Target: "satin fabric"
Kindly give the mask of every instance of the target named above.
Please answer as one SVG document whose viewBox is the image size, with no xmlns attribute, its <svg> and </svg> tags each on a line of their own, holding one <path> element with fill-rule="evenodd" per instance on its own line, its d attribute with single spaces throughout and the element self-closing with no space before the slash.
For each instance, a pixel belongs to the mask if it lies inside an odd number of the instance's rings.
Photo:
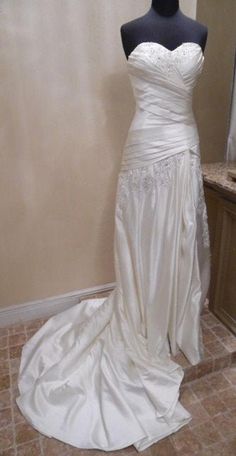
<svg viewBox="0 0 236 456">
<path fill-rule="evenodd" d="M 116 287 L 107 298 L 87 299 L 52 317 L 23 346 L 18 381 L 20 394 L 16 399 L 19 408 L 31 425 L 42 433 L 80 448 L 94 448 L 109 451 L 120 449 L 133 444 L 138 451 L 142 451 L 153 443 L 176 431 L 191 420 L 191 415 L 179 402 L 179 388 L 185 372 L 172 358 L 181 349 L 192 365 L 201 361 L 203 350 L 200 323 L 200 313 L 208 291 L 210 272 L 210 252 L 208 226 L 200 162 L 199 136 L 191 105 L 193 88 L 202 69 L 204 58 L 200 46 L 195 43 L 184 43 L 172 52 L 157 43 L 140 43 L 130 55 L 127 65 L 137 105 L 124 148 L 118 180 L 115 213 L 114 252 Z"/>
</svg>

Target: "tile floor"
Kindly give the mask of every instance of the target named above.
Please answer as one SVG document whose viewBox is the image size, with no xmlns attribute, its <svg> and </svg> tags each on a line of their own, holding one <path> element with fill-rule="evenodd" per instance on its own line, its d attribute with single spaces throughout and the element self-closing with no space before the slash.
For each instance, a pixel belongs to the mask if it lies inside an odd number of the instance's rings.
<svg viewBox="0 0 236 456">
<path fill-rule="evenodd" d="M 193 417 L 190 423 L 177 432 L 153 445 L 146 450 L 140 453 L 145 456 L 214 456 L 236 456 L 236 338 L 205 308 L 201 319 L 204 337 L 205 353 L 204 360 L 197 366 L 191 366 L 181 353 L 174 358 L 185 368 L 185 377 L 181 387 L 180 396 L 180 401 L 189 410 Z M 18 394 L 17 385 L 17 380 L 21 349 L 24 344 L 46 320 L 39 319 L 23 324 L 13 325 L 7 328 L 0 328 L 0 456 L 67 456 L 71 455 L 86 456 L 105 456 L 106 452 L 95 450 L 80 450 L 55 439 L 47 437 L 39 433 L 30 426 L 22 415 L 15 402 L 15 398 Z M 128 448 L 112 452 L 111 456 L 120 455 L 134 456 L 139 454 L 131 445 Z"/>
</svg>

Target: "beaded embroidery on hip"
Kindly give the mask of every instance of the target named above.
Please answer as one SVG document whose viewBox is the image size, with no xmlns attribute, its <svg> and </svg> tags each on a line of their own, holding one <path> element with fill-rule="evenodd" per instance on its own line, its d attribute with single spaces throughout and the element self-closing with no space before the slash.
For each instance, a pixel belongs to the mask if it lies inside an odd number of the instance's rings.
<svg viewBox="0 0 236 456">
<path fill-rule="evenodd" d="M 117 192 L 117 205 L 116 203 L 117 210 L 121 211 L 126 208 L 128 201 L 130 192 L 140 192 L 140 193 L 152 191 L 159 187 L 168 185 L 171 181 L 172 170 L 181 164 L 186 152 L 182 152 L 170 157 L 159 161 L 153 164 L 134 169 L 130 169 L 119 173 Z"/>
<path fill-rule="evenodd" d="M 201 167 L 200 160 L 197 164 L 196 172 L 197 174 L 199 189 L 199 194 L 197 208 L 196 208 L 198 216 L 199 216 L 202 222 L 202 239 L 204 247 L 209 248 L 210 246 L 209 228 L 208 221 L 207 209 L 205 199 L 203 180 L 202 172 Z"/>
<path fill-rule="evenodd" d="M 144 166 L 139 168 L 119 172 L 117 189 L 116 204 L 116 210 L 121 216 L 128 204 L 130 193 L 133 192 L 141 194 L 144 193 L 152 192 L 161 187 L 170 185 L 172 181 L 173 170 L 180 166 L 185 156 L 185 152 L 181 152 L 151 165 Z M 204 246 L 208 248 L 210 244 L 207 212 L 203 187 L 203 182 L 200 157 L 191 153 L 190 158 L 190 163 L 191 171 L 197 176 L 199 189 L 198 200 L 196 208 L 197 213 L 202 221 L 202 237 Z"/>
</svg>

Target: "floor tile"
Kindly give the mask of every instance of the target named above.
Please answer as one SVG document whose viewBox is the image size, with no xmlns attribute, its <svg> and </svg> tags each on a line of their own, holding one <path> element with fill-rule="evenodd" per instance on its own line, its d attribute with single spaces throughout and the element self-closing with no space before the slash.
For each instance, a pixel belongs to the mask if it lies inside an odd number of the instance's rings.
<svg viewBox="0 0 236 456">
<path fill-rule="evenodd" d="M 204 315 L 202 316 L 201 320 L 203 323 L 205 327 L 210 328 L 214 327 L 219 324 L 220 324 L 220 322 L 213 314 L 209 313 L 210 314 Z"/>
<path fill-rule="evenodd" d="M 222 339 L 231 335 L 231 333 L 226 327 L 221 324 L 217 324 L 217 325 L 212 327 L 211 330 L 218 338 Z"/>
<path fill-rule="evenodd" d="M 13 346 L 20 345 L 24 344 L 26 340 L 26 337 L 24 333 L 19 333 L 21 334 L 15 334 L 9 335 L 9 346 Z"/>
<path fill-rule="evenodd" d="M 227 388 L 231 386 L 231 384 L 229 380 L 224 376 L 222 372 L 216 372 L 218 373 L 213 373 L 207 377 L 207 381 L 213 390 L 213 391 L 217 391 L 217 392 Z"/>
<path fill-rule="evenodd" d="M 205 422 L 209 420 L 209 414 L 200 401 L 190 404 L 186 407 L 189 412 L 191 413 L 192 417 L 192 419 L 189 424 L 190 428 Z"/>
<path fill-rule="evenodd" d="M 216 340 L 216 341 L 206 344 L 206 347 L 211 354 L 212 355 L 217 355 L 217 356 L 226 354 L 228 351 L 226 347 L 223 344 L 221 340 Z"/>
<path fill-rule="evenodd" d="M 4 360 L 8 359 L 8 351 L 6 347 L 4 348 L 0 348 L 0 360 Z"/>
<path fill-rule="evenodd" d="M 8 407 L 10 407 L 11 403 L 10 389 L 5 389 L 0 392 L 0 410 L 4 409 Z"/>
<path fill-rule="evenodd" d="M 17 345 L 15 346 L 10 346 L 9 349 L 9 353 L 10 359 L 20 358 L 21 356 L 22 349 L 23 345 Z"/>
<path fill-rule="evenodd" d="M 234 410 L 223 413 L 222 413 L 214 417 L 213 418 L 212 422 L 213 422 L 215 426 L 222 435 L 224 438 L 228 438 L 232 437 L 232 439 L 235 435 L 236 425 L 236 415 L 235 410 Z"/>
<path fill-rule="evenodd" d="M 231 365 L 232 359 L 231 354 L 227 352 L 228 353 L 220 354 L 221 355 L 217 354 L 214 357 L 214 361 L 213 370 L 216 371 L 221 370 Z"/>
<path fill-rule="evenodd" d="M 3 349 L 7 347 L 8 345 L 8 335 L 3 335 L 1 336 L 0 337 L 0 348 Z"/>
<path fill-rule="evenodd" d="M 202 399 L 209 396 L 213 391 L 211 385 L 207 382 L 206 378 L 201 378 L 201 379 L 191 382 L 191 388 L 196 396 L 201 400 Z"/>
<path fill-rule="evenodd" d="M 205 422 L 194 427 L 193 426 L 192 432 L 201 443 L 204 447 L 215 444 L 217 442 L 219 442 L 223 440 L 223 438 L 219 431 L 217 427 L 215 427 L 211 420 Z"/>
<path fill-rule="evenodd" d="M 10 387 L 10 378 L 9 374 L 7 375 L 1 375 L 0 378 L 0 391 L 7 389 L 11 388 Z"/>
<path fill-rule="evenodd" d="M 0 428 L 2 428 L 4 427 L 12 424 L 12 412 L 11 407 L 4 408 L 6 409 L 1 410 L 0 415 Z"/>
<path fill-rule="evenodd" d="M 235 336 L 231 335 L 230 335 L 226 337 L 221 339 L 221 341 L 224 346 L 229 352 L 233 352 L 236 351 L 236 340 Z"/>
<path fill-rule="evenodd" d="M 13 446 L 14 444 L 14 434 L 13 425 L 9 425 L 11 426 L 4 427 L 0 429 L 0 450 L 6 449 Z"/>
<path fill-rule="evenodd" d="M 25 331 L 25 327 L 24 323 L 17 325 L 13 325 L 8 328 L 8 333 L 9 335 L 14 334 L 24 333 Z"/>
<path fill-rule="evenodd" d="M 225 404 L 228 410 L 235 409 L 236 409 L 236 386 L 232 386 L 232 387 L 225 389 L 227 390 L 222 391 L 222 393 L 220 397 L 221 399 Z"/>
<path fill-rule="evenodd" d="M 34 429 L 33 429 L 31 425 L 27 423 L 19 423 L 15 425 L 16 437 L 16 444 L 24 443 L 35 439 L 37 438 L 39 433 Z"/>
<path fill-rule="evenodd" d="M 209 396 L 201 401 L 201 403 L 209 415 L 210 416 L 214 416 L 220 413 L 226 412 L 227 410 L 227 405 L 220 399 L 220 395 L 218 394 L 213 394 Z"/>
<path fill-rule="evenodd" d="M 170 438 L 164 438 L 150 447 L 151 451 L 151 456 L 176 456 L 176 451 L 172 443 Z M 142 451 L 138 454 L 142 455 Z M 126 454 L 126 451 L 123 452 Z"/>
<path fill-rule="evenodd" d="M 40 456 L 42 455 L 41 451 L 39 438 L 36 439 L 36 440 L 19 445 L 18 444 L 16 448 L 17 452 L 17 456 Z M 48 456 L 50 456 L 49 453 Z"/>
<path fill-rule="evenodd" d="M 236 386 L 236 367 L 234 368 L 230 367 L 232 368 L 225 369 L 223 373 L 224 377 L 225 377 L 229 380 L 231 384 Z"/>
<path fill-rule="evenodd" d="M 191 456 L 195 454 L 201 450 L 202 449 L 202 445 L 199 439 L 193 433 L 189 428 L 183 427 L 185 428 L 180 429 L 177 433 L 173 434 L 171 438 L 173 445 L 177 452 L 181 454 L 183 456 Z"/>
</svg>

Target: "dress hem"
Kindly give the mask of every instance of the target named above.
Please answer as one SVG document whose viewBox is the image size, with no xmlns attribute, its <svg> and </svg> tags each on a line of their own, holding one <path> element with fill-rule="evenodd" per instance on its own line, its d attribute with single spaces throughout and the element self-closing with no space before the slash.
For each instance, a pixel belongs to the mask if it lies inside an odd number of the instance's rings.
<svg viewBox="0 0 236 456">
<path fill-rule="evenodd" d="M 64 436 L 59 437 L 56 432 L 52 431 L 51 430 L 52 434 L 46 432 L 44 427 L 39 424 L 34 422 L 31 417 L 29 417 L 22 406 L 18 400 L 20 397 L 19 395 L 16 399 L 17 405 L 22 413 L 34 429 L 35 429 L 40 433 L 49 438 L 54 438 L 64 443 L 76 448 L 81 449 L 91 449 L 100 450 L 108 452 L 110 451 L 114 451 L 127 448 L 129 446 L 134 446 L 137 451 L 140 452 L 144 451 L 147 448 L 157 442 L 165 438 L 173 433 L 178 431 L 182 427 L 188 424 L 188 423 L 192 418 L 191 416 L 183 422 L 177 424 L 177 426 L 172 427 L 165 433 L 159 438 L 154 438 L 150 441 L 146 442 L 146 444 L 142 445 L 136 447 L 135 442 L 147 438 L 147 434 L 143 433 L 141 435 L 118 446 L 110 447 L 107 450 L 105 447 L 95 446 L 97 447 L 91 446 L 92 447 L 87 446 L 85 447 L 76 445 L 66 440 Z M 50 430 L 48 425 L 46 429 Z"/>
</svg>

